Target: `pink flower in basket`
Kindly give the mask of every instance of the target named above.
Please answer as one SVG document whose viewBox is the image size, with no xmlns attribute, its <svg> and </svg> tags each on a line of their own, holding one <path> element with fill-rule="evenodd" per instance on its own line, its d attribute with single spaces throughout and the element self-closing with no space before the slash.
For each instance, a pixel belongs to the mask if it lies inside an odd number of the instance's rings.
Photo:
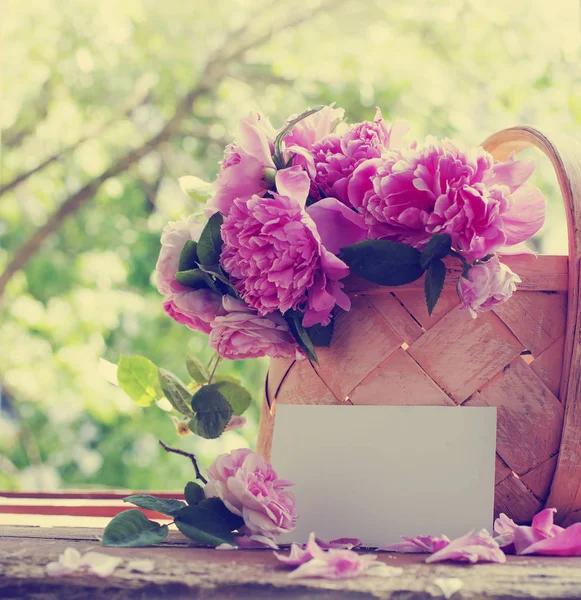
<svg viewBox="0 0 581 600">
<path fill-rule="evenodd" d="M 323 245 L 315 223 L 304 208 L 310 183 L 307 175 L 298 166 L 277 172 L 276 180 L 277 191 L 266 197 L 254 196 L 247 201 L 240 199 L 235 200 L 222 226 L 223 247 L 220 264 L 230 276 L 244 301 L 263 315 L 279 310 L 282 314 L 291 309 L 305 310 L 303 324 L 306 328 L 317 323 L 328 324 L 333 307 L 337 305 L 348 311 L 350 307 L 349 299 L 343 291 L 340 281 L 350 273 L 347 265 L 333 254 Z"/>
<path fill-rule="evenodd" d="M 382 117 L 381 112 L 378 108 L 373 122 L 366 121 L 352 126 L 343 134 L 333 134 L 314 145 L 312 149 L 315 164 L 316 174 L 314 184 L 311 188 L 311 195 L 316 199 L 321 198 L 319 188 L 326 196 L 336 198 L 345 204 L 349 205 L 348 190 L 348 184 L 355 169 L 366 160 L 379 158 L 389 149 L 400 148 L 403 144 L 403 138 L 410 128 L 406 121 L 397 121 L 389 128 Z"/>
<path fill-rule="evenodd" d="M 162 245 L 156 268 L 158 284 L 158 290 L 165 295 L 163 306 L 166 313 L 178 323 L 185 325 L 190 329 L 210 333 L 210 324 L 216 316 L 221 307 L 221 298 L 207 289 L 193 290 L 178 283 L 175 279 L 175 275 L 178 270 L 180 255 L 187 241 L 198 241 L 204 225 L 191 215 L 189 218 L 168 223 L 163 232 L 161 238 Z"/>
<path fill-rule="evenodd" d="M 256 194 L 262 195 L 270 185 L 264 178 L 264 168 L 275 169 L 272 157 L 273 147 L 276 132 L 267 118 L 257 113 L 252 113 L 240 122 L 239 141 L 228 146 L 225 151 L 220 171 L 214 185 L 215 195 L 206 205 L 207 215 L 218 211 L 227 215 L 235 198 L 248 198 Z"/>
<path fill-rule="evenodd" d="M 491 310 L 496 306 L 505 302 L 512 296 L 517 286 L 521 281 L 520 277 L 499 260 L 496 255 L 487 261 L 471 267 L 468 272 L 467 277 L 461 277 L 458 282 L 458 293 L 464 309 L 468 310 L 474 319 L 478 313 Z"/>
<path fill-rule="evenodd" d="M 272 538 L 278 535 L 289 532 L 295 527 L 297 519 L 294 494 L 285 489 L 293 483 L 278 478 L 276 471 L 262 456 L 247 449 L 238 449 L 228 454 L 224 454 L 217 458 L 208 470 L 209 481 L 205 488 L 206 497 L 219 497 L 231 512 L 243 517 L 247 533 Z"/>
<path fill-rule="evenodd" d="M 545 212 L 545 201 L 539 189 L 525 183 L 534 170 L 534 161 L 529 159 L 495 162 L 491 155 L 482 149 L 465 150 L 448 139 L 440 143 L 429 137 L 426 146 L 416 150 L 389 151 L 384 158 L 363 162 L 354 173 L 348 188 L 349 200 L 363 215 L 369 227 L 370 237 L 393 240 L 422 249 L 434 233 L 443 233 L 451 235 L 453 247 L 471 261 L 499 251 L 504 246 L 519 244 L 536 233 L 543 223 Z"/>
<path fill-rule="evenodd" d="M 210 346 L 216 350 L 220 356 L 233 360 L 266 356 L 277 358 L 297 356 L 298 346 L 290 333 L 287 322 L 277 313 L 266 316 L 260 316 L 255 309 L 250 308 L 244 303 L 230 296 L 223 296 L 222 301 L 225 314 L 217 316 L 211 323 Z"/>
</svg>

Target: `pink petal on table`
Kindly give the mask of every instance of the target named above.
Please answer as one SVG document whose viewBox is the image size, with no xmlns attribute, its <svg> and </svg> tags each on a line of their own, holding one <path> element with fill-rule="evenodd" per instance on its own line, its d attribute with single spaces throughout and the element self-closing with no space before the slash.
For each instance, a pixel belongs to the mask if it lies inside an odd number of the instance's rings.
<svg viewBox="0 0 581 600">
<path fill-rule="evenodd" d="M 289 578 L 306 578 L 315 577 L 329 579 L 345 579 L 357 577 L 364 575 L 376 562 L 378 556 L 372 555 L 362 555 L 350 550 L 344 550 L 332 549 L 325 552 L 319 557 L 314 558 L 298 567 L 297 569 L 289 574 Z"/>
<path fill-rule="evenodd" d="M 287 556 L 280 553 L 274 552 L 275 557 L 281 562 L 289 566 L 299 566 L 309 561 L 313 558 L 310 552 L 307 548 L 293 542 L 290 547 L 290 552 Z"/>
<path fill-rule="evenodd" d="M 439 536 L 423 536 L 411 537 L 401 536 L 402 541 L 393 544 L 380 547 L 376 551 L 382 551 L 404 553 L 427 553 L 432 554 L 446 547 L 450 542 L 449 538 L 444 535 Z"/>
<path fill-rule="evenodd" d="M 425 562 L 429 563 L 446 561 L 475 563 L 480 562 L 490 562 L 501 563 L 506 562 L 506 557 L 495 540 L 490 535 L 485 529 L 478 532 L 472 531 L 465 535 L 452 541 L 445 547 L 428 557 Z"/>
<path fill-rule="evenodd" d="M 523 554 L 528 547 L 548 538 L 552 538 L 564 530 L 553 523 L 554 516 L 556 509 L 552 508 L 548 508 L 541 511 L 533 518 L 531 526 L 518 526 L 514 532 L 514 543 L 516 554 Z"/>
<path fill-rule="evenodd" d="M 552 537 L 546 538 L 530 545 L 520 552 L 521 555 L 538 554 L 536 555 L 571 557 L 581 556 L 581 523 L 576 523 L 562 530 Z"/>
<path fill-rule="evenodd" d="M 504 513 L 501 513 L 498 518 L 494 522 L 494 532 L 500 536 L 501 535 L 514 534 L 514 532 L 518 527 L 518 525 Z"/>
<path fill-rule="evenodd" d="M 95 552 L 89 552 L 82 556 L 81 562 L 82 567 L 86 569 L 88 573 L 102 578 L 110 576 L 123 561 L 123 558 L 106 554 Z"/>
<path fill-rule="evenodd" d="M 74 548 L 66 548 L 62 554 L 59 557 L 58 561 L 48 563 L 46 567 L 47 574 L 50 576 L 61 576 L 73 573 L 82 567 L 82 561 L 80 552 Z"/>
<path fill-rule="evenodd" d="M 270 548 L 274 550 L 278 550 L 279 546 L 272 539 L 265 536 L 255 535 L 244 535 L 242 536 L 237 536 L 235 540 L 239 547 L 243 549 L 265 549 Z"/>
</svg>

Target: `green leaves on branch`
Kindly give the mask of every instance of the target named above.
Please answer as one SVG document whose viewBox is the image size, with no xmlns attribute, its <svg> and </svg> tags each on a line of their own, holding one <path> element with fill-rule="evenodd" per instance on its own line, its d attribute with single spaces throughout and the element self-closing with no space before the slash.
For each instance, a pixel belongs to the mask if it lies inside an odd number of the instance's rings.
<svg viewBox="0 0 581 600">
<path fill-rule="evenodd" d="M 218 383 L 201 387 L 193 396 L 191 402 L 191 406 L 195 414 L 189 425 L 192 432 L 207 439 L 214 439 L 220 436 L 223 432 L 234 412 L 233 408 L 217 387 Z"/>
<path fill-rule="evenodd" d="M 159 379 L 165 396 L 175 410 L 185 416 L 192 417 L 194 414 L 191 408 L 191 402 L 192 394 L 182 382 L 172 373 L 160 367 L 159 372 Z"/>
<path fill-rule="evenodd" d="M 178 500 L 172 499 L 159 498 L 151 495 L 138 494 L 127 497 L 122 500 L 144 509 L 158 512 L 165 515 L 173 517 L 183 508 L 187 505 L 183 502 Z"/>
<path fill-rule="evenodd" d="M 367 280 L 382 286 L 398 286 L 407 284 L 417 280 L 425 273 L 424 290 L 430 316 L 442 291 L 446 274 L 446 268 L 442 259 L 452 253 L 451 238 L 448 234 L 434 234 L 425 247 L 422 252 L 405 244 L 384 240 L 366 240 L 341 249 L 341 257 L 348 265 L 352 273 Z"/>
<path fill-rule="evenodd" d="M 140 511 L 136 509 L 132 509 L 120 513 L 114 517 L 105 529 L 101 542 L 101 546 L 133 547 L 150 546 L 161 542 L 168 536 L 168 526 L 159 524 L 150 520 Z"/>
<path fill-rule="evenodd" d="M 189 482 L 185 487 L 184 492 L 184 496 L 186 501 L 188 505 L 195 505 L 199 503 L 205 499 L 205 495 L 202 487 L 198 484 L 194 482 Z"/>
<path fill-rule="evenodd" d="M 118 365 L 117 376 L 119 385 L 128 396 L 140 406 L 149 406 L 155 401 L 161 398 L 163 394 L 161 388 L 158 378 L 158 368 L 148 359 L 141 356 L 121 356 Z"/>
<path fill-rule="evenodd" d="M 341 257 L 348 265 L 352 273 L 367 280 L 382 286 L 398 286 L 413 282 L 421 277 L 424 271 L 420 263 L 421 252 L 407 245 L 386 240 L 366 240 L 341 249 Z"/>
<path fill-rule="evenodd" d="M 213 546 L 217 546 L 224 543 L 236 546 L 235 538 L 230 527 L 225 520 L 220 517 L 217 513 L 204 506 L 200 504 L 183 508 L 174 520 L 175 524 L 182 534 L 191 539 L 199 543 Z"/>
<path fill-rule="evenodd" d="M 200 236 L 197 246 L 197 252 L 199 259 L 199 263 L 204 266 L 209 266 L 218 265 L 223 242 L 221 236 L 221 228 L 223 221 L 223 216 L 219 213 L 214 213 L 209 219 Z"/>
<path fill-rule="evenodd" d="M 243 386 L 231 381 L 223 380 L 206 387 L 214 388 L 220 392 L 231 406 L 233 410 L 234 415 L 239 416 L 243 414 L 249 407 L 251 400 L 251 395 Z"/>
<path fill-rule="evenodd" d="M 207 369 L 199 359 L 189 356 L 186 360 L 186 366 L 188 373 L 192 379 L 198 383 L 202 384 L 207 383 L 209 377 L 209 373 Z"/>
<path fill-rule="evenodd" d="M 434 259 L 429 265 L 424 282 L 424 291 L 427 305 L 428 313 L 431 317 L 434 308 L 441 294 L 444 284 L 446 273 L 446 267 L 444 263 L 441 259 Z"/>
</svg>

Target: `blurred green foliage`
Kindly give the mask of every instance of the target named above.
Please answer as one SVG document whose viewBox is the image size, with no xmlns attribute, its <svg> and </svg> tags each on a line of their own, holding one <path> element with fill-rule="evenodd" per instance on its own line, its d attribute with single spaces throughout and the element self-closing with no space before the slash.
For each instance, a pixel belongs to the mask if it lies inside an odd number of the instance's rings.
<svg viewBox="0 0 581 600">
<path fill-rule="evenodd" d="M 461 138 L 466 144 L 477 144 L 496 129 L 520 123 L 581 133 L 581 88 L 578 2 L 557 0 L 549 5 L 527 1 L 348 0 L 327 3 L 326 9 L 222 64 L 224 72 L 209 89 L 204 89 L 171 137 L 115 177 L 107 179 L 85 205 L 69 217 L 9 282 L 0 309 L 0 489 L 105 486 L 148 489 L 179 488 L 191 473 L 188 462 L 166 454 L 157 445 L 158 438 L 198 453 L 204 465 L 219 452 L 254 443 L 266 361 L 222 364 L 221 373 L 237 374 L 256 400 L 246 427 L 214 441 L 190 437 L 177 440 L 172 422 L 159 407 L 140 408 L 107 380 L 107 367 L 100 358 L 116 363 L 121 354 L 141 354 L 185 377 L 185 355 L 210 359 L 205 339 L 164 317 L 152 277 L 164 223 L 201 207 L 180 189 L 177 178 L 186 175 L 212 180 L 224 145 L 235 136 L 237 121 L 252 109 L 268 114 L 276 127 L 290 114 L 320 103 L 334 102 L 345 108 L 349 122 L 372 118 L 377 105 L 386 119 L 409 118 L 417 140 L 428 134 Z M 216 48 L 228 43 L 229 32 L 252 25 L 242 33 L 252 42 L 285 16 L 292 16 L 317 3 L 273 3 L 245 0 L 156 1 L 152 0 L 8 0 L 0 17 L 2 78 L 0 188 L 54 155 L 50 164 L 0 196 L 0 270 L 68 196 L 160 130 L 182 96 L 198 80 Z M 544 252 L 563 253 L 566 249 L 563 211 L 550 167 L 542 161 L 536 180 L 550 199 L 547 225 L 535 245 Z"/>
</svg>

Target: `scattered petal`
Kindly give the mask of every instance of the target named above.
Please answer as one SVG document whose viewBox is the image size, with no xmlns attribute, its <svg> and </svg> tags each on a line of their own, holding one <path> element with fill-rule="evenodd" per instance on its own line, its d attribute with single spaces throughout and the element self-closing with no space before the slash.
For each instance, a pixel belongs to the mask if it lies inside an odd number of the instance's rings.
<svg viewBox="0 0 581 600">
<path fill-rule="evenodd" d="M 300 566 L 294 571 L 289 573 L 289 577 L 294 579 L 303 578 L 347 579 L 369 574 L 368 572 L 377 559 L 377 555 L 362 555 L 350 550 L 331 549 L 326 551 L 321 550 L 322 554 L 320 557 L 316 557 Z"/>
<path fill-rule="evenodd" d="M 102 578 L 110 576 L 123 561 L 123 558 L 106 554 L 95 552 L 88 552 L 82 557 L 81 566 L 86 569 L 88 573 Z"/>
<path fill-rule="evenodd" d="M 223 543 L 215 547 L 216 550 L 238 550 L 239 548 L 238 546 L 234 546 L 226 543 Z"/>
<path fill-rule="evenodd" d="M 523 550 L 518 553 L 524 555 L 533 554 L 549 556 L 561 556 L 566 557 L 581 556 L 581 523 L 576 523 L 563 530 L 562 530 L 552 537 L 547 538 L 536 542 L 530 545 Z"/>
<path fill-rule="evenodd" d="M 447 546 L 450 542 L 449 538 L 444 535 L 439 536 L 423 536 L 411 537 L 401 536 L 402 541 L 397 543 L 380 547 L 376 551 L 382 551 L 404 553 L 427 553 L 431 554 L 436 552 Z"/>
<path fill-rule="evenodd" d="M 236 541 L 239 547 L 243 549 L 265 549 L 270 548 L 274 550 L 278 550 L 279 546 L 272 539 L 265 536 L 255 535 L 244 535 L 242 536 L 237 536 Z"/>
<path fill-rule="evenodd" d="M 289 555 L 284 555 L 280 553 L 274 552 L 275 557 L 281 562 L 289 566 L 299 566 L 311 560 L 312 556 L 310 552 L 307 548 L 293 542 L 290 547 L 290 551 Z"/>
<path fill-rule="evenodd" d="M 463 587 L 463 583 L 460 579 L 456 578 L 439 578 L 434 580 L 434 584 L 439 587 L 443 594 L 445 599 L 448 600 L 458 591 Z"/>
<path fill-rule="evenodd" d="M 465 535 L 452 541 L 446 546 L 426 559 L 427 563 L 447 561 L 476 563 L 479 562 L 491 562 L 502 563 L 506 562 L 506 557 L 495 540 L 490 535 L 485 529 L 478 532 L 472 531 Z"/>
<path fill-rule="evenodd" d="M 155 561 L 151 559 L 136 559 L 128 562 L 127 567 L 130 571 L 133 571 L 143 573 L 150 573 L 154 570 L 155 566 Z"/>
<path fill-rule="evenodd" d="M 346 549 L 348 550 L 360 548 L 363 544 L 362 540 L 358 538 L 339 538 L 331 541 L 327 543 L 320 539 L 316 537 L 316 541 L 319 546 L 324 549 Z"/>
</svg>

